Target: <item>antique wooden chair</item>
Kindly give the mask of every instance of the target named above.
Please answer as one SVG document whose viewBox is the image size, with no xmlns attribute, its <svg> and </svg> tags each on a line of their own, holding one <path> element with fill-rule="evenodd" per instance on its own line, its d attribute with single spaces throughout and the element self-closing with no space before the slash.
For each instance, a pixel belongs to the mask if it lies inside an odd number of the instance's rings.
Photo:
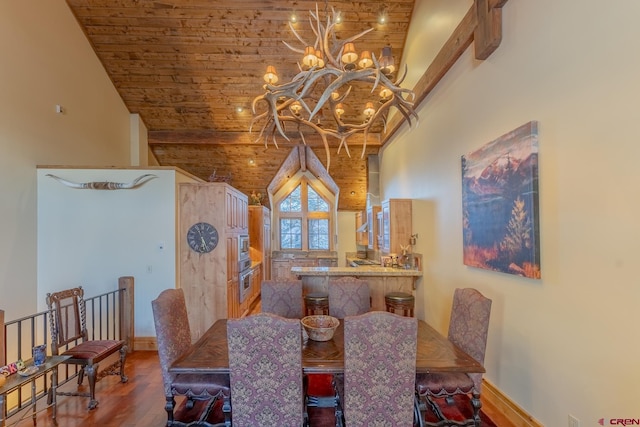
<svg viewBox="0 0 640 427">
<path fill-rule="evenodd" d="M 433 423 L 421 421 L 421 425 L 438 426 L 480 426 L 480 417 L 479 413 L 481 406 L 480 397 L 483 373 L 431 373 L 429 374 L 417 374 L 416 379 L 416 390 L 420 400 L 420 412 L 432 409 L 440 421 Z M 478 290 L 469 288 L 455 290 L 454 294 L 448 334 L 448 339 L 470 355 L 482 365 L 484 362 L 492 300 L 483 296 Z M 470 395 L 472 408 L 472 418 L 462 421 L 447 420 L 433 398 L 445 398 L 446 404 L 453 404 L 454 395 Z"/>
<path fill-rule="evenodd" d="M 328 284 L 329 298 L 329 314 L 334 317 L 342 319 L 348 316 L 353 316 L 363 314 L 371 310 L 371 306 L 370 289 L 367 281 L 353 277 L 347 276 L 336 279 L 330 279 Z"/>
<path fill-rule="evenodd" d="M 266 280 L 261 283 L 261 310 L 262 312 L 275 314 L 286 318 L 299 319 L 303 317 L 303 311 L 302 282 L 298 280 L 280 281 Z"/>
<path fill-rule="evenodd" d="M 171 374 L 168 369 L 176 359 L 189 349 L 191 342 L 191 334 L 183 289 L 166 289 L 151 303 L 153 312 L 159 357 L 166 400 L 165 409 L 167 413 L 167 427 L 194 425 L 202 426 L 225 425 L 230 425 L 229 402 L 230 397 L 229 380 L 229 375 L 201 374 Z M 214 424 L 207 421 L 211 411 L 216 402 L 220 398 L 224 399 L 223 408 L 226 424 Z M 174 418 L 175 399 L 177 395 L 187 397 L 186 408 L 180 408 L 180 413 L 184 415 L 185 419 Z M 205 406 L 194 405 L 194 401 L 206 401 Z M 195 414 L 188 412 L 194 408 L 199 409 L 199 413 Z"/>
<path fill-rule="evenodd" d="M 415 421 L 415 379 L 416 349 L 418 324 L 416 318 L 403 317 L 392 313 L 378 311 L 374 311 L 357 316 L 344 318 L 344 383 L 337 382 L 340 398 L 339 407 L 336 416 L 340 426 L 343 420 L 347 426 L 363 427 L 368 426 L 411 426 Z M 342 407 L 344 419 L 342 420 Z"/>
<path fill-rule="evenodd" d="M 94 409 L 99 404 L 95 397 L 95 382 L 106 375 L 119 375 L 123 384 L 128 380 L 124 372 L 127 350 L 126 341 L 113 339 L 89 339 L 86 324 L 86 313 L 85 302 L 83 298 L 84 292 L 81 286 L 67 290 L 47 294 L 46 301 L 48 307 L 50 326 L 52 337 L 51 351 L 53 355 L 67 355 L 71 357 L 63 363 L 77 365 L 81 367 L 78 373 L 78 385 L 82 384 L 85 373 L 89 384 L 89 393 L 81 392 L 56 392 L 60 395 L 69 395 L 89 397 L 88 409 Z M 119 352 L 119 359 L 110 366 L 98 373 L 99 363 L 108 357 Z"/>
<path fill-rule="evenodd" d="M 227 332 L 231 386 L 231 405 L 232 423 L 234 427 L 298 427 L 307 425 L 307 418 L 303 380 L 301 345 L 302 337 L 300 320 L 288 319 L 269 313 L 261 313 L 240 319 L 228 319 L 227 324 Z"/>
</svg>

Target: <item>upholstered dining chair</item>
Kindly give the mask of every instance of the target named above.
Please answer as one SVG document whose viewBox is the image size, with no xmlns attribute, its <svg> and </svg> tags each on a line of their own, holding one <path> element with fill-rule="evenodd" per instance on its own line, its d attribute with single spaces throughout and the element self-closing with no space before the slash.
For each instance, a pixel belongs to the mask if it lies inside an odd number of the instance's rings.
<svg viewBox="0 0 640 427">
<path fill-rule="evenodd" d="M 220 424 L 230 426 L 230 392 L 228 375 L 204 374 L 173 374 L 169 372 L 169 368 L 174 361 L 188 350 L 191 344 L 191 334 L 183 289 L 166 289 L 160 293 L 158 297 L 151 302 L 156 333 L 158 352 L 166 400 L 165 409 L 167 413 L 167 427 L 194 425 L 203 426 L 212 426 L 217 424 L 212 424 L 206 421 L 211 409 L 218 399 L 222 398 L 224 402 L 223 409 L 225 413 L 226 424 Z M 189 422 L 174 418 L 175 396 L 186 396 L 186 411 L 179 411 L 188 417 Z M 200 414 L 190 414 L 188 410 L 193 409 L 194 405 L 202 410 Z M 205 401 L 205 405 L 195 405 L 195 401 Z"/>
<path fill-rule="evenodd" d="M 344 319 L 344 383 L 337 382 L 340 399 L 340 408 L 337 414 L 338 422 L 342 410 L 346 426 L 353 427 L 412 426 L 414 421 L 416 346 L 418 323 L 416 318 L 403 317 L 393 313 L 378 311 L 373 311 L 357 316 L 349 316 Z"/>
<path fill-rule="evenodd" d="M 227 319 L 227 333 L 231 387 L 231 409 L 232 423 L 234 427 L 298 427 L 307 425 L 307 420 L 303 379 L 301 347 L 302 337 L 300 320 L 288 319 L 269 313 L 261 313 L 239 319 Z"/>
<path fill-rule="evenodd" d="M 49 319 L 52 338 L 51 351 L 53 355 L 62 355 L 71 356 L 63 363 L 81 366 L 78 375 L 78 385 L 82 384 L 85 375 L 87 376 L 89 387 L 89 393 L 77 391 L 73 392 L 57 392 L 61 395 L 69 395 L 89 397 L 88 409 L 95 409 L 99 403 L 95 395 L 95 382 L 105 375 L 119 375 L 122 383 L 126 383 L 128 379 L 124 372 L 127 350 L 127 346 L 125 340 L 113 339 L 89 339 L 86 323 L 86 308 L 84 298 L 84 291 L 82 287 L 74 288 L 47 294 L 46 301 L 49 313 Z M 119 352 L 118 360 L 98 373 L 100 362 Z"/>
<path fill-rule="evenodd" d="M 302 284 L 301 280 L 291 280 L 283 281 L 263 280 L 261 286 L 261 311 L 278 315 L 286 318 L 299 319 L 303 317 L 303 307 Z"/>
<path fill-rule="evenodd" d="M 330 279 L 328 284 L 329 302 L 329 311 L 330 315 L 341 319 L 347 316 L 353 316 L 363 314 L 370 311 L 371 305 L 370 290 L 368 281 L 349 276 L 345 276 L 335 279 Z"/>
<path fill-rule="evenodd" d="M 481 364 L 484 363 L 491 307 L 492 301 L 473 288 L 458 288 L 454 292 L 448 335 L 448 339 L 459 347 Z M 470 400 L 472 407 L 472 418 L 457 422 L 453 425 L 475 426 L 480 427 L 480 417 L 479 413 L 481 406 L 480 397 L 483 373 L 431 373 L 416 375 L 416 390 L 420 400 L 420 407 L 421 411 L 432 409 L 439 420 L 433 423 L 421 421 L 421 425 L 436 426 L 449 426 L 452 422 L 446 418 L 433 398 L 445 398 L 445 404 L 453 404 L 453 398 L 457 395 L 470 395 Z"/>
</svg>

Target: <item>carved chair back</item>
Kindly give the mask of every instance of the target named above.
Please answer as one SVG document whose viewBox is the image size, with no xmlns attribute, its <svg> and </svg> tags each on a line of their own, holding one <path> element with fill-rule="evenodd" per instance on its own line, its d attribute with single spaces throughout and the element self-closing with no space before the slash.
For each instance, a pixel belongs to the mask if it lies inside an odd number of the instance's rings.
<svg viewBox="0 0 640 427">
<path fill-rule="evenodd" d="M 360 315 L 370 311 L 371 306 L 370 289 L 367 280 L 346 276 L 338 279 L 330 279 L 328 288 L 329 292 L 329 309 L 330 315 L 341 319 L 350 316 Z"/>
<path fill-rule="evenodd" d="M 344 318 L 345 365 L 344 382 L 344 417 L 347 426 L 412 426 L 414 415 L 415 373 L 417 332 L 418 326 L 417 319 L 401 316 L 387 312 L 376 311 L 357 316 Z"/>
<path fill-rule="evenodd" d="M 228 319 L 227 330 L 231 387 L 231 399 L 232 421 L 234 427 L 299 427 L 305 423 L 304 397 L 301 350 L 301 326 L 299 320 L 287 319 L 268 313 L 262 313 L 239 319 Z"/>
</svg>

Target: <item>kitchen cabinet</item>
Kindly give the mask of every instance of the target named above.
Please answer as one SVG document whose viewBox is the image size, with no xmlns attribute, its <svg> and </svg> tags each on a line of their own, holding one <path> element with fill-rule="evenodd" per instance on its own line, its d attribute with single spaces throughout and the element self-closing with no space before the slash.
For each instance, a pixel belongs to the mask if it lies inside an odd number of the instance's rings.
<svg viewBox="0 0 640 427">
<path fill-rule="evenodd" d="M 366 211 L 359 211 L 361 212 L 356 212 L 355 216 L 356 238 L 356 244 L 360 246 L 368 246 L 368 233 L 363 227 L 366 223 Z"/>
<path fill-rule="evenodd" d="M 379 249 L 378 237 L 379 233 L 379 228 L 377 215 L 381 211 L 381 207 L 378 205 L 373 206 L 368 206 L 366 211 L 367 231 L 368 238 L 367 239 L 367 249 L 375 251 Z"/>
<path fill-rule="evenodd" d="M 271 280 L 271 223 L 270 210 L 264 206 L 252 205 L 247 208 L 249 208 L 249 229 L 250 251 L 250 256 L 253 261 L 261 262 L 262 266 L 260 278 L 263 280 Z"/>
<path fill-rule="evenodd" d="M 178 286 L 183 289 L 189 317 L 192 339 L 198 339 L 217 319 L 240 317 L 242 314 L 239 301 L 239 268 L 238 264 L 239 236 L 248 234 L 248 197 L 228 184 L 219 182 L 212 183 L 178 183 L 179 200 L 178 229 L 179 237 L 178 241 L 179 261 Z M 211 224 L 218 232 L 218 244 L 208 252 L 195 251 L 189 247 L 186 237 L 189 227 L 200 222 Z"/>
<path fill-rule="evenodd" d="M 401 246 L 408 246 L 412 232 L 412 199 L 389 199 L 381 202 L 382 224 L 382 240 L 381 251 L 385 254 L 401 254 L 402 250 Z"/>
</svg>

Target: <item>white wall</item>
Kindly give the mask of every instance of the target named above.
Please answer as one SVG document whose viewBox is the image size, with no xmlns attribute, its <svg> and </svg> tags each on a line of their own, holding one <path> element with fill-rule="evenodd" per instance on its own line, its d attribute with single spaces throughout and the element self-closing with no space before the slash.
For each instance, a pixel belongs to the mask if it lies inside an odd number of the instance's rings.
<svg viewBox="0 0 640 427">
<path fill-rule="evenodd" d="M 640 381 L 640 346 L 636 314 L 640 293 L 635 258 L 640 252 L 640 225 L 637 219 L 640 146 L 638 119 L 640 45 L 640 1 L 622 0 L 606 6 L 595 0 L 510 0 L 503 8 L 503 43 L 487 61 L 475 61 L 471 47 L 419 108 L 420 124 L 410 131 L 403 129 L 381 156 L 381 189 L 384 197 L 411 197 L 419 200 L 422 214 L 414 216 L 414 232 L 420 233 L 416 251 L 424 254 L 425 275 L 418 305 L 424 306 L 421 315 L 445 333 L 454 287 L 475 287 L 493 300 L 486 364 L 486 378 L 546 426 L 566 426 L 569 412 L 587 426 L 596 425 L 599 418 L 638 418 L 637 385 Z M 462 259 L 461 174 L 460 157 L 530 120 L 539 120 L 539 167 L 541 262 L 542 280 L 535 280 L 463 266 Z M 417 1 L 415 15 L 416 23 L 429 20 L 429 5 L 442 2 Z M 417 25 L 412 45 L 431 38 L 427 25 Z M 413 56 L 406 57 L 410 68 Z"/>
<path fill-rule="evenodd" d="M 38 172 L 38 296 L 82 284 L 87 296 L 94 296 L 115 289 L 119 276 L 133 276 L 135 280 L 135 303 L 134 308 L 135 336 L 156 336 L 150 302 L 164 289 L 176 287 L 176 172 L 172 170 L 140 169 L 134 170 L 106 169 L 52 169 L 40 168 Z M 152 174 L 157 176 L 136 189 L 108 190 L 76 189 L 70 188 L 51 178 L 48 173 L 78 183 L 95 181 L 130 182 L 144 174 Z M 39 311 L 47 308 L 42 297 L 38 301 Z"/>
<path fill-rule="evenodd" d="M 0 289 L 0 309 L 5 310 L 6 319 L 13 319 L 35 312 L 45 296 L 36 294 L 36 165 L 105 165 L 128 166 L 130 161 L 129 140 L 129 113 L 105 72 L 64 0 L 29 1 L 19 0 L 1 0 L 0 5 Z M 57 114 L 54 107 L 58 104 L 63 107 L 64 114 Z"/>
</svg>

